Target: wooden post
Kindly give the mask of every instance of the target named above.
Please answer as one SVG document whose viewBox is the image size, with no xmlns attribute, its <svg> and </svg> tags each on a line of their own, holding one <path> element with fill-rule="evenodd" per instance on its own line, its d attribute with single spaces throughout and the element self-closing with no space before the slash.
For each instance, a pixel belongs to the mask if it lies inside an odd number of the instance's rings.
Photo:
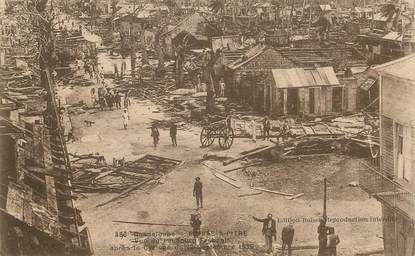
<svg viewBox="0 0 415 256">
<path fill-rule="evenodd" d="M 323 217 L 326 221 L 327 217 L 327 207 L 326 209 L 327 205 L 327 180 L 328 179 L 324 178 L 324 197 L 323 201 L 324 199 L 323 206 Z"/>
</svg>

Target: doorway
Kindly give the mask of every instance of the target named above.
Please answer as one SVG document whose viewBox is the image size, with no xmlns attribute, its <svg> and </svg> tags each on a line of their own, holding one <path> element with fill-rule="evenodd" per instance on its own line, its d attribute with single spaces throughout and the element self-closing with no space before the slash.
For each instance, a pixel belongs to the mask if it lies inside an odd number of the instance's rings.
<svg viewBox="0 0 415 256">
<path fill-rule="evenodd" d="M 299 98 L 298 89 L 294 88 L 296 89 L 287 89 L 287 114 L 294 115 L 298 114 L 299 110 Z"/>
<path fill-rule="evenodd" d="M 332 100 L 332 108 L 333 112 L 338 112 L 336 113 L 342 112 L 342 106 L 343 92 L 343 88 L 341 87 L 333 87 Z"/>
</svg>

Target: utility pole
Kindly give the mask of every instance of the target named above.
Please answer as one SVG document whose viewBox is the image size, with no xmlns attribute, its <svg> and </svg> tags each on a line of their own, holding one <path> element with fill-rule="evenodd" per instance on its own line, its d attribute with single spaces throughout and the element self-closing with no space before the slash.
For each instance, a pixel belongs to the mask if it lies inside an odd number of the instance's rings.
<svg viewBox="0 0 415 256">
<path fill-rule="evenodd" d="M 324 194 L 323 198 L 324 202 L 323 203 L 323 217 L 325 221 L 327 218 L 327 180 L 328 179 L 324 178 Z"/>
</svg>

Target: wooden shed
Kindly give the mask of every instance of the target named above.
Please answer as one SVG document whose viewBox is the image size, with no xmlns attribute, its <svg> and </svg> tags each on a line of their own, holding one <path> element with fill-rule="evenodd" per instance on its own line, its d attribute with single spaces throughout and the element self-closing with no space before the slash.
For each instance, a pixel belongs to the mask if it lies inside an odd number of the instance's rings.
<svg viewBox="0 0 415 256">
<path fill-rule="evenodd" d="M 341 113 L 345 110 L 344 99 L 344 87 L 340 84 L 332 67 L 321 67 L 314 69 L 293 68 L 285 69 L 272 69 L 265 85 L 264 92 L 264 111 L 274 115 L 296 115 L 300 114 L 311 115 L 321 115 L 337 113 Z"/>
<path fill-rule="evenodd" d="M 260 44 L 243 53 L 241 57 L 227 64 L 227 71 L 225 77 L 225 82 L 226 86 L 225 91 L 225 95 L 238 101 L 244 104 L 248 104 L 258 111 L 263 111 L 264 82 L 272 69 L 291 68 L 296 66 L 288 59 L 272 48 L 264 45 Z"/>
</svg>

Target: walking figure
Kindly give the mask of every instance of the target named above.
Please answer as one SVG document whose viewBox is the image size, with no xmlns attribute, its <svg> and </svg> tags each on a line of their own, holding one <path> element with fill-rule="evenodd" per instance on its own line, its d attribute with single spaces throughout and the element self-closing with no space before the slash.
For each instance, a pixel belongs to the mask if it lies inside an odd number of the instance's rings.
<svg viewBox="0 0 415 256">
<path fill-rule="evenodd" d="M 203 208 L 203 203 L 202 182 L 201 182 L 199 177 L 196 177 L 195 180 L 193 191 L 193 195 L 196 199 L 197 210 L 198 209 L 200 204 L 200 208 Z"/>
<path fill-rule="evenodd" d="M 170 135 L 172 143 L 172 145 L 177 147 L 177 125 L 174 123 L 172 123 L 170 127 Z"/>
<path fill-rule="evenodd" d="M 154 124 L 151 128 L 151 135 L 153 138 L 153 142 L 154 148 L 156 148 L 159 141 L 159 137 L 160 135 L 158 129 Z"/>
<path fill-rule="evenodd" d="M 263 121 L 263 132 L 264 140 L 269 140 L 270 136 L 270 132 L 271 126 L 270 121 L 268 117 L 269 116 L 266 116 Z"/>
<path fill-rule="evenodd" d="M 122 113 L 123 123 L 124 129 L 127 129 L 128 124 L 129 120 L 129 115 L 126 108 L 125 110 L 124 108 L 124 112 Z"/>
<path fill-rule="evenodd" d="M 253 216 L 253 219 L 259 222 L 262 222 L 263 224 L 262 232 L 265 238 L 265 244 L 267 254 L 272 253 L 273 249 L 272 245 L 273 237 L 275 241 L 276 239 L 276 223 L 275 219 L 272 218 L 272 214 L 268 214 L 267 218 L 263 219 L 260 219 Z"/>
</svg>

